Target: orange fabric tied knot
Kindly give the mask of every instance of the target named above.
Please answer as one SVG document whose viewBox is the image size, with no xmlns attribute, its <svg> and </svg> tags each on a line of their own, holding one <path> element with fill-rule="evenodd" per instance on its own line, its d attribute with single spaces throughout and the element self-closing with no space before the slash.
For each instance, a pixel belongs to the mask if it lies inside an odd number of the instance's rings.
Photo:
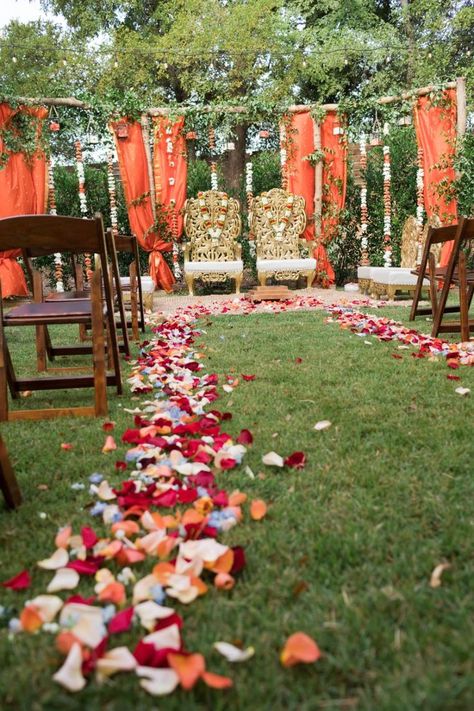
<svg viewBox="0 0 474 711">
<path fill-rule="evenodd" d="M 149 272 L 156 286 L 162 288 L 167 292 L 171 292 L 175 279 L 168 265 L 163 256 L 162 252 L 168 252 L 172 251 L 173 245 L 170 243 L 153 236 L 153 244 L 149 247 L 150 251 L 149 258 Z"/>
</svg>

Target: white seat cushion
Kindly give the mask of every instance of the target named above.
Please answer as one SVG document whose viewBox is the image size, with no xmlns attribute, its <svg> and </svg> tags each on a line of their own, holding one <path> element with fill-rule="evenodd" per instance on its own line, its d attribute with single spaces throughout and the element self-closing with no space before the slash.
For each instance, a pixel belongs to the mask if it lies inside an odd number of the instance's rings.
<svg viewBox="0 0 474 711">
<path fill-rule="evenodd" d="M 224 272 L 239 273 L 243 272 L 243 260 L 235 260 L 231 261 L 212 262 L 206 261 L 186 261 L 184 264 L 184 273 L 198 273 L 202 272 L 207 273 L 217 273 Z"/>
<path fill-rule="evenodd" d="M 415 286 L 417 282 L 417 276 L 411 273 L 413 271 L 409 268 L 393 267 L 388 268 L 382 267 L 372 267 L 372 275 L 371 277 L 374 282 L 381 284 L 392 285 Z M 429 281 L 425 278 L 422 285 L 429 286 Z"/>
<path fill-rule="evenodd" d="M 359 266 L 357 270 L 357 275 L 358 279 L 371 279 L 372 277 L 372 271 L 373 267 L 369 266 Z"/>
<path fill-rule="evenodd" d="M 313 258 L 299 259 L 257 259 L 256 265 L 257 267 L 257 271 L 266 271 L 270 272 L 277 271 L 303 271 L 301 270 L 310 271 L 316 269 L 316 260 Z"/>
<path fill-rule="evenodd" d="M 142 291 L 146 293 L 152 292 L 156 289 L 152 278 L 148 276 L 141 276 Z M 130 276 L 124 276 L 120 278 L 121 286 L 126 287 L 130 287 Z"/>
</svg>

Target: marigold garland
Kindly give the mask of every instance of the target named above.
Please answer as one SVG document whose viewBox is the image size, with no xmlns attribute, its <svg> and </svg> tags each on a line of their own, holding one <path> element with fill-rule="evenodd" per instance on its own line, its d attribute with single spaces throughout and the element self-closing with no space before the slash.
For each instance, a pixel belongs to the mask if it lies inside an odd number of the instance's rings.
<svg viewBox="0 0 474 711">
<path fill-rule="evenodd" d="M 49 214 L 54 216 L 57 215 L 56 197 L 53 167 L 52 162 L 49 162 L 48 167 L 48 204 Z M 56 283 L 56 291 L 60 293 L 64 292 L 64 290 L 62 256 L 60 252 L 56 252 L 54 256 L 55 271 L 54 271 Z"/>
<path fill-rule="evenodd" d="M 424 179 L 423 156 L 423 149 L 418 147 L 417 156 L 417 172 L 416 177 L 417 199 L 417 205 L 416 216 L 418 231 L 418 244 L 417 263 L 421 263 L 422 253 L 422 237 L 424 217 L 425 210 L 424 205 Z"/>
<path fill-rule="evenodd" d="M 391 176 L 390 153 L 390 149 L 386 138 L 389 134 L 389 125 L 385 122 L 383 130 L 385 140 L 383 148 L 383 189 L 384 211 L 384 266 L 388 268 L 391 266 L 392 255 L 391 236 Z"/>
<path fill-rule="evenodd" d="M 82 151 L 82 147 L 80 141 L 76 140 L 74 144 L 75 148 L 76 165 L 78 180 L 78 189 L 80 205 L 80 211 L 83 218 L 87 219 L 88 215 L 87 200 L 85 190 L 85 176 Z M 92 268 L 92 261 L 90 253 L 85 253 L 84 257 L 84 261 L 87 279 L 91 283 L 93 273 Z"/>
<path fill-rule="evenodd" d="M 367 167 L 367 150 L 366 135 L 362 134 L 359 139 L 360 157 L 361 179 L 360 205 L 361 207 L 360 231 L 361 239 L 361 261 L 362 265 L 369 263 L 368 252 L 368 240 L 367 236 L 368 224 L 367 193 L 366 171 Z"/>
</svg>

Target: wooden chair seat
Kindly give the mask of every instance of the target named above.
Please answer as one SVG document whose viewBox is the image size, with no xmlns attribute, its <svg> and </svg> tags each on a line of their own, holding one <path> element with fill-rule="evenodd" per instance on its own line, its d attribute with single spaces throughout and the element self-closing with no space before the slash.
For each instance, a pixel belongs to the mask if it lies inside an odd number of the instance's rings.
<svg viewBox="0 0 474 711">
<path fill-rule="evenodd" d="M 87 252 L 98 255 L 100 261 L 92 277 L 90 298 L 61 301 L 43 301 L 42 282 L 40 273 L 32 272 L 34 303 L 21 305 L 3 313 L 0 282 L 0 420 L 16 420 L 41 419 L 62 416 L 103 416 L 107 414 L 107 385 L 115 385 L 118 393 L 122 392 L 120 364 L 112 292 L 108 270 L 108 255 L 102 219 L 100 215 L 91 220 L 57 216 L 35 215 L 0 219 L 0 250 L 20 249 L 30 257 L 70 250 L 75 253 Z M 92 327 L 92 345 L 88 347 L 92 357 L 93 373 L 85 375 L 70 375 L 17 378 L 13 362 L 7 343 L 6 331 L 9 326 L 35 326 L 37 361 L 42 364 L 46 359 L 46 340 L 47 326 L 56 324 L 75 324 Z M 15 400 L 23 390 L 64 390 L 94 387 L 94 402 L 93 406 L 65 407 L 31 410 L 9 410 L 8 391 Z M 105 343 L 107 339 L 110 371 L 106 371 L 105 354 Z"/>
</svg>

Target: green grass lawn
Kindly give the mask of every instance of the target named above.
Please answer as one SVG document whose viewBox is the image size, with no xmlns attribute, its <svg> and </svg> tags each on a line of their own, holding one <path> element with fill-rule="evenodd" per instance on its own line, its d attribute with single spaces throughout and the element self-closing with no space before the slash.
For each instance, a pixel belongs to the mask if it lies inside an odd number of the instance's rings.
<svg viewBox="0 0 474 711">
<path fill-rule="evenodd" d="M 246 545 L 247 567 L 231 593 L 213 591 L 179 612 L 184 614 L 184 639 L 188 649 L 203 652 L 211 670 L 233 676 L 235 688 L 224 693 L 199 685 L 190 693 L 178 692 L 161 700 L 147 696 L 133 675 L 119 675 L 99 688 L 94 680 L 79 695 L 71 696 L 50 680 L 61 661 L 51 634 L 20 635 L 9 641 L 6 631 L 0 630 L 0 709 L 58 710 L 195 709 L 361 709 L 365 711 L 466 710 L 474 706 L 474 667 L 472 659 L 474 624 L 472 533 L 473 529 L 473 399 L 453 392 L 459 383 L 474 390 L 474 369 L 460 367 L 461 383 L 448 380 L 446 362 L 415 359 L 394 344 L 359 338 L 333 324 L 324 325 L 324 311 L 214 318 L 203 322 L 207 372 L 256 374 L 255 382 L 244 382 L 230 395 L 224 393 L 215 406 L 234 413 L 225 429 L 234 436 L 245 426 L 256 438 L 244 461 L 257 476 L 253 480 L 242 469 L 220 475 L 225 489 L 239 488 L 270 503 L 266 520 L 244 523 L 223 536 L 222 542 Z M 87 476 L 98 470 L 115 482 L 114 461 L 126 452 L 121 444 L 116 456 L 100 453 L 105 436 L 97 420 L 60 420 L 36 423 L 10 423 L 2 427 L 26 501 L 17 513 L 0 512 L 0 568 L 2 581 L 54 551 L 53 539 L 59 525 L 97 525 L 85 508 L 90 504 Z M 324 657 L 314 665 L 282 669 L 278 653 L 287 636 L 301 629 L 317 640 Z M 215 640 L 240 641 L 257 649 L 254 659 L 233 667 L 211 649 Z M 278 470 L 261 465 L 261 456 L 272 449 L 283 455 L 302 449 L 309 459 L 304 471 Z M 116 398 L 110 390 L 110 417 L 117 422 L 116 439 L 131 420 L 122 408 L 134 406 L 134 397 Z M 26 336 L 15 331 L 15 356 L 25 364 L 33 362 Z M 431 571 L 441 561 L 451 562 L 439 589 L 429 587 Z M 38 570 L 28 597 L 44 592 L 49 575 Z M 55 394 L 51 400 L 88 403 L 89 393 Z M 27 595 L 4 590 L 0 603 L 21 606 Z M 409 310 L 394 308 L 377 311 L 407 321 Z M 320 433 L 313 430 L 315 422 L 329 418 L 333 427 Z M 85 481 L 85 491 L 71 491 L 71 482 Z M 61 442 L 72 442 L 73 451 L 61 451 Z M 87 580 L 77 591 L 91 593 Z M 115 640 L 113 646 L 129 641 L 126 635 Z M 393 351 L 403 356 L 402 361 L 390 357 Z M 416 326 L 429 331 L 421 319 Z"/>
</svg>

